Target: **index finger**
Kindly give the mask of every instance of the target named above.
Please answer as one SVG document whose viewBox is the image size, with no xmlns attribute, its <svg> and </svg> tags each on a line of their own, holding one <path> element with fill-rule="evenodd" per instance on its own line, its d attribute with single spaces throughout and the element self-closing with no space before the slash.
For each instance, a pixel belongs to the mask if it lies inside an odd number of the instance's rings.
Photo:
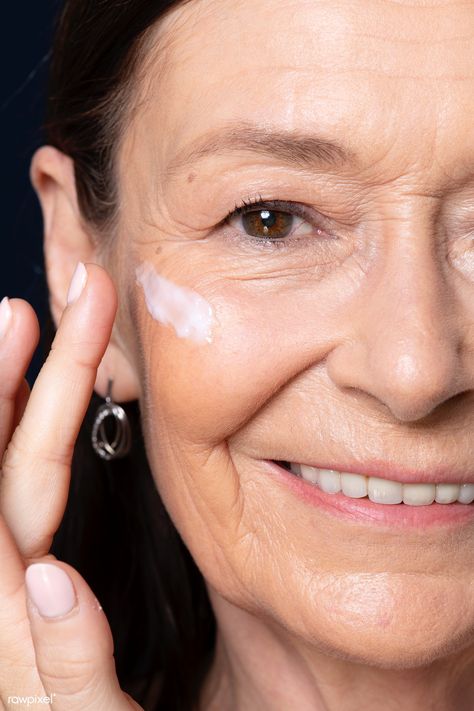
<svg viewBox="0 0 474 711">
<path fill-rule="evenodd" d="M 67 500 L 70 478 L 70 467 L 75 443 L 93 391 L 98 367 L 109 343 L 117 308 L 117 295 L 112 281 L 106 271 L 98 265 L 90 264 L 86 267 L 80 264 L 75 279 L 87 278 L 84 289 L 76 302 L 68 305 L 63 313 L 51 350 L 36 380 L 23 416 L 8 446 L 2 466 L 2 477 L 0 491 L 0 510 L 12 532 L 22 555 L 28 558 L 39 557 L 46 554 L 63 515 Z"/>
</svg>

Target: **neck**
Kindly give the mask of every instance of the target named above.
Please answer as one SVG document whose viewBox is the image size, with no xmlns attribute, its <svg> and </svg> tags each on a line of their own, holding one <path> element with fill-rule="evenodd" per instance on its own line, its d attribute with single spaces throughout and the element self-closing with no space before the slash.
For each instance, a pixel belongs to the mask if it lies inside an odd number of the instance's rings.
<svg viewBox="0 0 474 711">
<path fill-rule="evenodd" d="M 417 711 L 421 708 L 428 708 L 434 711 L 467 711 L 474 708 L 474 648 L 464 648 L 460 653 L 439 659 L 422 668 L 386 669 L 351 662 L 306 645 L 292 637 L 288 632 L 231 604 L 209 587 L 209 594 L 216 617 L 218 632 L 214 662 L 201 693 L 200 710 L 205 711 L 246 711 L 257 708 L 261 711 L 294 711 L 296 699 L 298 711 L 378 711 L 389 698 L 393 708 L 402 708 L 406 711 Z"/>
</svg>

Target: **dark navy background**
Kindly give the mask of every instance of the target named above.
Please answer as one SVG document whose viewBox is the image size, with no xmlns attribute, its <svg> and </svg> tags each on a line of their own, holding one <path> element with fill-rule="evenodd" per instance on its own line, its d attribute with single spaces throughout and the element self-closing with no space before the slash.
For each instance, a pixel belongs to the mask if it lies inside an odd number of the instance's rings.
<svg viewBox="0 0 474 711">
<path fill-rule="evenodd" d="M 41 213 L 38 201 L 29 181 L 29 166 L 34 150 L 43 143 L 41 127 L 44 117 L 45 88 L 47 77 L 48 58 L 54 21 L 60 3 L 55 0 L 27 0 L 26 3 L 1 3 L 0 16 L 0 73 L 0 139 L 1 143 L 0 192 L 2 223 L 1 229 L 0 288 L 0 301 L 4 296 L 24 298 L 34 307 L 43 325 L 47 304 L 47 295 L 44 274 Z M 41 346 L 39 346 L 28 373 L 28 380 L 32 385 L 41 364 Z"/>
</svg>

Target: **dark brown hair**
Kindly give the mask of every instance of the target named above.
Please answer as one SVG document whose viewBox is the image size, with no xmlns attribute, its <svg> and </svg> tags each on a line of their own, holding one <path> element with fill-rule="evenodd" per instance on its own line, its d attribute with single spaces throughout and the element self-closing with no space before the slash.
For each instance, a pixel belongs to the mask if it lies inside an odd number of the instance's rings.
<svg viewBox="0 0 474 711">
<path fill-rule="evenodd" d="M 110 224 L 117 208 L 117 186 L 114 177 L 114 155 L 127 117 L 137 81 L 137 73 L 147 45 L 147 39 L 159 22 L 176 7 L 184 4 L 190 0 L 64 0 L 62 11 L 59 16 L 51 56 L 46 126 L 47 140 L 74 159 L 77 193 L 82 214 L 93 225 L 104 228 Z"/>
<path fill-rule="evenodd" d="M 202 576 L 167 513 L 157 491 L 145 453 L 138 402 L 123 404 L 133 428 L 133 446 L 130 456 L 114 462 L 100 461 L 90 445 L 91 427 L 100 399 L 94 392 L 75 448 L 70 491 L 65 516 L 53 541 L 52 553 L 73 566 L 83 575 L 102 604 L 112 630 L 117 670 L 121 686 L 147 710 L 186 711 L 196 709 L 201 685 L 211 665 L 215 644 L 215 620 Z M 146 39 L 159 20 L 172 8 L 182 4 L 184 0 L 65 0 L 59 16 L 52 50 L 45 131 L 47 141 L 74 159 L 77 192 L 82 215 L 99 233 L 109 231 L 117 213 L 117 187 L 114 174 L 114 159 L 133 92 L 134 79 Z M 50 313 L 44 348 L 47 353 L 55 331 Z"/>
</svg>

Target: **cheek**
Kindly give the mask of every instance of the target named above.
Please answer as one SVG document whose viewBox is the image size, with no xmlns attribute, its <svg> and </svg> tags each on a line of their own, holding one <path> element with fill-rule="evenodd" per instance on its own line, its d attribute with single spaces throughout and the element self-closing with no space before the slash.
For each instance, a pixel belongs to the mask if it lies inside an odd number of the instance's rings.
<svg viewBox="0 0 474 711">
<path fill-rule="evenodd" d="M 318 338 L 314 338 L 317 307 L 312 296 L 308 301 L 310 316 L 302 321 L 308 325 L 304 329 L 294 319 L 301 305 L 300 290 L 288 291 L 277 299 L 274 292 L 245 287 L 242 283 L 216 280 L 198 291 L 212 307 L 216 322 L 211 342 L 198 343 L 188 338 L 179 338 L 172 327 L 160 324 L 149 315 L 140 290 L 139 328 L 144 370 L 144 428 L 148 454 L 159 490 L 167 508 L 196 560 L 205 567 L 207 580 L 214 580 L 217 588 L 226 566 L 236 567 L 250 555 L 252 536 L 247 536 L 255 520 L 265 520 L 266 492 L 252 485 L 234 465 L 227 443 L 229 437 L 247 423 L 292 376 L 323 356 L 328 340 L 325 327 Z M 233 578 L 233 585 L 238 587 L 238 581 Z"/>
<path fill-rule="evenodd" d="M 214 318 L 211 305 L 197 293 L 188 288 L 177 285 L 157 272 L 151 262 L 143 262 L 135 270 L 137 282 L 143 289 L 144 296 L 148 311 L 154 320 L 163 325 L 173 328 L 178 337 L 190 340 L 199 343 L 211 343 Z"/>
<path fill-rule="evenodd" d="M 228 540 L 229 549 L 242 534 L 243 508 L 242 475 L 236 472 L 227 443 L 230 437 L 258 414 L 270 398 L 296 375 L 324 358 L 341 321 L 340 314 L 345 312 L 340 295 L 350 291 L 323 284 L 316 296 L 314 284 L 303 281 L 269 280 L 262 283 L 212 273 L 211 267 L 188 260 L 180 260 L 179 281 L 187 284 L 211 306 L 215 320 L 210 343 L 177 336 L 174 328 L 155 321 L 148 312 L 141 287 L 136 289 L 144 389 L 144 421 L 148 453 L 161 495 L 182 531 L 187 527 L 192 540 L 194 527 L 213 520 L 214 529 L 210 530 L 210 539 Z M 177 282 L 178 272 L 176 264 L 160 263 L 160 272 Z M 258 498 L 255 493 L 245 503 L 258 517 Z M 199 283 L 195 276 L 200 274 L 204 276 Z M 183 263 L 189 271 L 185 275 Z"/>
<path fill-rule="evenodd" d="M 346 329 L 351 320 L 349 305 L 364 276 L 358 260 L 343 240 L 324 240 L 325 248 L 316 240 L 315 246 L 265 252 L 219 234 L 203 239 L 170 234 L 159 244 L 159 259 L 145 256 L 145 249 L 139 248 L 136 261 L 138 310 L 142 318 L 144 356 L 151 394 L 170 430 L 187 441 L 211 445 L 222 442 L 246 422 L 283 386 L 299 373 L 317 363 Z M 194 317 L 183 322 L 175 308 L 179 301 L 176 284 L 184 291 L 185 311 Z M 174 297 L 160 303 L 161 285 Z M 337 253 L 339 243 L 344 254 Z M 146 298 L 146 292 L 157 298 Z"/>
<path fill-rule="evenodd" d="M 354 573 L 355 561 L 365 558 L 372 542 L 355 538 L 351 529 L 344 530 L 295 506 L 294 511 L 274 486 L 267 489 L 258 472 L 248 465 L 236 471 L 225 439 L 244 426 L 291 377 L 321 360 L 338 336 L 338 329 L 351 314 L 344 307 L 351 291 L 320 286 L 318 295 L 313 288 L 261 288 L 218 278 L 194 288 L 211 306 L 217 321 L 209 343 L 178 337 L 173 327 L 158 323 L 150 315 L 139 290 L 138 315 L 144 385 L 143 422 L 149 460 L 165 506 L 208 583 L 226 599 L 261 616 L 267 615 L 301 638 L 345 659 L 404 667 L 444 650 L 451 651 L 463 644 L 459 630 L 468 638 L 472 633 L 471 588 L 462 577 L 411 573 Z M 410 567 L 405 559 L 400 567 Z"/>
<path fill-rule="evenodd" d="M 266 290 L 223 282 L 214 283 L 205 295 L 205 302 L 211 304 L 213 315 L 212 338 L 207 342 L 178 336 L 173 327 L 159 323 L 142 306 L 141 313 L 144 354 L 151 401 L 160 412 L 167 427 L 184 440 L 211 446 L 222 442 L 255 415 L 275 393 L 295 376 L 324 358 L 342 324 L 339 308 L 333 295 L 317 299 L 313 292 L 295 288 L 278 293 L 278 289 Z"/>
<path fill-rule="evenodd" d="M 242 483 L 229 455 L 226 439 L 258 411 L 279 385 L 287 380 L 292 369 L 301 367 L 297 339 L 291 336 L 290 324 L 294 319 L 294 305 L 287 304 L 287 311 L 275 312 L 273 295 L 262 296 L 256 302 L 255 295 L 238 285 L 231 287 L 223 281 L 215 281 L 211 290 L 200 289 L 200 293 L 211 306 L 215 319 L 211 342 L 197 342 L 191 338 L 179 337 L 173 327 L 159 322 L 150 315 L 142 290 L 137 290 L 139 301 L 138 313 L 144 388 L 143 421 L 148 456 L 161 495 L 166 507 L 195 558 L 206 571 L 206 578 L 218 585 L 226 568 L 242 549 L 239 542 L 243 529 L 248 530 L 249 522 L 243 514 Z M 275 318 L 283 324 L 281 347 L 275 347 Z M 258 496 L 253 498 L 252 510 L 260 507 Z"/>
</svg>

